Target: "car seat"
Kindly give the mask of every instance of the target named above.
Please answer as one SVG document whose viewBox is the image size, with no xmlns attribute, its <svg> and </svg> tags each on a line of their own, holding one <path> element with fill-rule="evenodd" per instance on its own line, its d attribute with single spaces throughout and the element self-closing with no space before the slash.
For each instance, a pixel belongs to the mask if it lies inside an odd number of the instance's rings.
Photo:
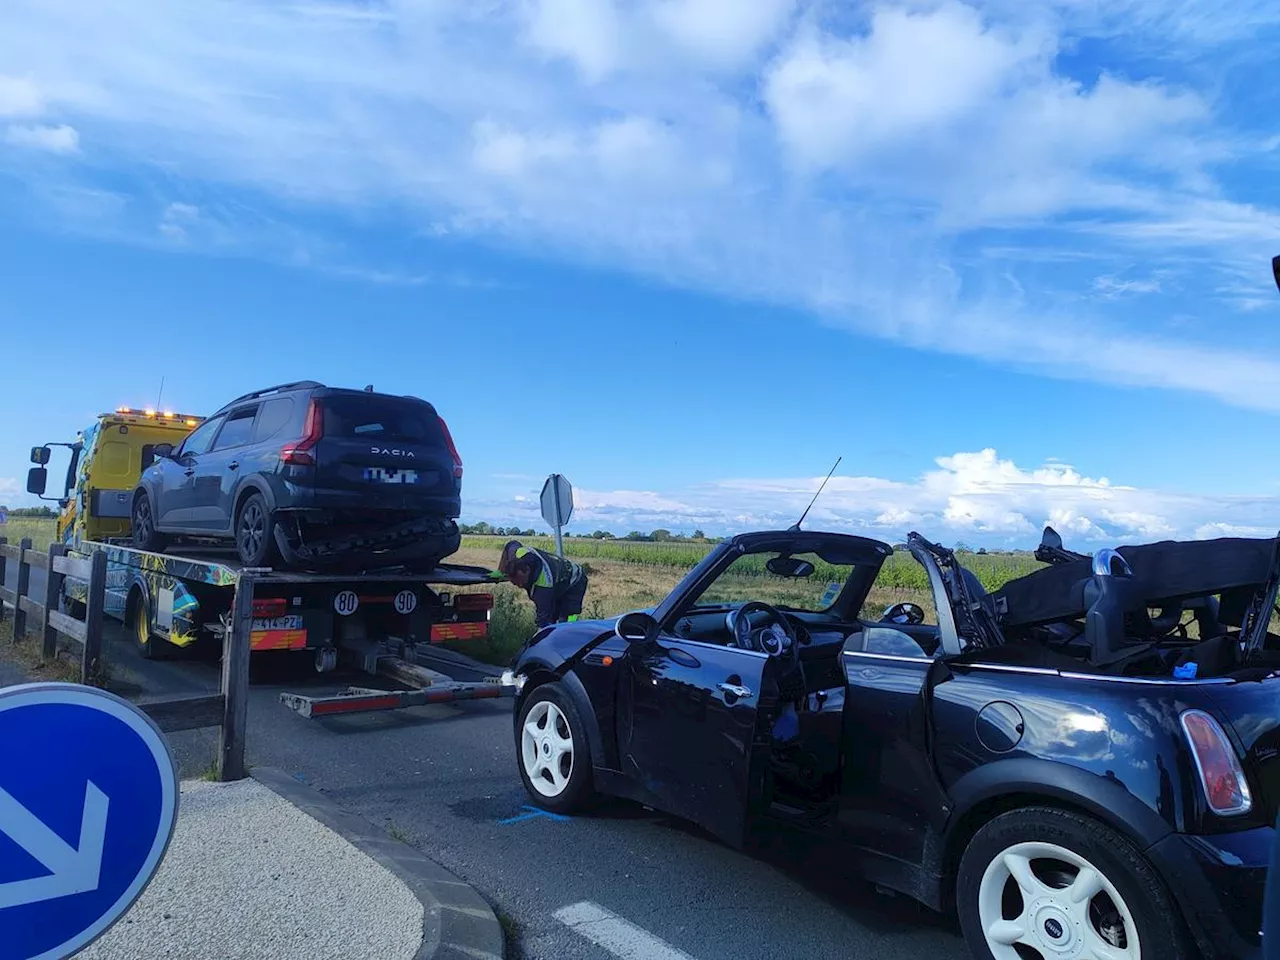
<svg viewBox="0 0 1280 960">
<path fill-rule="evenodd" d="M 1096 552 L 1092 562 L 1093 576 L 1083 582 L 1083 597 L 1086 608 L 1085 639 L 1090 652 L 1089 659 L 1094 665 L 1106 665 L 1135 652 L 1129 642 L 1130 637 L 1146 638 L 1150 636 L 1152 628 L 1140 582 L 1135 578 L 1128 562 L 1115 550 L 1107 548 Z"/>
</svg>

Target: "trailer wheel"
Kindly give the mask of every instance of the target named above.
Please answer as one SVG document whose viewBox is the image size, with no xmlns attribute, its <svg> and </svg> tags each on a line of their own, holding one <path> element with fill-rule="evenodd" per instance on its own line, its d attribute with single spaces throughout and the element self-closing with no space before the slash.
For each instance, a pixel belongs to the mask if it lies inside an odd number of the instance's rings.
<svg viewBox="0 0 1280 960">
<path fill-rule="evenodd" d="M 135 643 L 142 657 L 148 660 L 164 659 L 168 654 L 170 645 L 165 641 L 152 635 L 150 627 L 151 619 L 148 601 L 144 592 L 136 590 L 129 604 L 129 625 L 132 630 Z"/>
<path fill-rule="evenodd" d="M 275 516 L 268 508 L 265 498 L 259 492 L 253 492 L 244 500 L 236 514 L 235 527 L 235 540 L 239 558 L 245 566 L 254 567 L 271 566 L 277 553 L 275 539 Z"/>
</svg>

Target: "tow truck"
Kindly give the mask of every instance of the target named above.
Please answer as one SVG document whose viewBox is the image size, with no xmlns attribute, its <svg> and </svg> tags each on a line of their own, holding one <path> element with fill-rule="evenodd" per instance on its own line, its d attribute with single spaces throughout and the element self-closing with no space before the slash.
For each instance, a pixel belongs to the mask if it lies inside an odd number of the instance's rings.
<svg viewBox="0 0 1280 960">
<path fill-rule="evenodd" d="M 328 698 L 281 694 L 282 701 L 304 717 L 383 710 L 454 700 L 514 696 L 515 688 L 495 677 L 462 683 L 417 662 L 432 644 L 487 636 L 494 596 L 482 588 L 506 578 L 483 567 L 444 563 L 424 575 L 395 566 L 334 575 L 241 567 L 234 551 L 194 541 L 161 553 L 133 548 L 130 536 L 132 494 L 158 443 L 178 443 L 205 418 L 168 411 L 122 407 L 100 415 L 70 443 L 46 443 L 31 450 L 28 492 L 60 504 L 56 537 L 72 554 L 106 553 L 108 568 L 103 612 L 128 627 L 143 658 L 157 659 L 221 648 L 231 622 L 235 590 L 244 572 L 253 574 L 251 655 L 280 650 L 312 657 L 316 672 L 325 673 L 343 665 L 393 680 L 409 690 L 379 690 L 359 686 Z M 60 496 L 45 496 L 53 447 L 67 448 L 70 456 Z M 63 604 L 70 609 L 84 602 L 86 584 L 68 579 L 63 588 Z"/>
</svg>

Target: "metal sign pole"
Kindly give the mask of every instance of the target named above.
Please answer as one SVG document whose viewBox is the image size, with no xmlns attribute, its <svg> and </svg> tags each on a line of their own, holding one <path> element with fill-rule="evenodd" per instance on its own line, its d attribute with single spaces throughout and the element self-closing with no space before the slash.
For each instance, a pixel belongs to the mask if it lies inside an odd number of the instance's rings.
<svg viewBox="0 0 1280 960">
<path fill-rule="evenodd" d="M 561 507 L 560 492 L 560 475 L 556 474 L 553 478 L 555 502 L 555 512 L 556 520 L 555 531 L 556 551 L 559 558 L 563 559 L 564 557 L 562 530 L 564 523 Z"/>
</svg>

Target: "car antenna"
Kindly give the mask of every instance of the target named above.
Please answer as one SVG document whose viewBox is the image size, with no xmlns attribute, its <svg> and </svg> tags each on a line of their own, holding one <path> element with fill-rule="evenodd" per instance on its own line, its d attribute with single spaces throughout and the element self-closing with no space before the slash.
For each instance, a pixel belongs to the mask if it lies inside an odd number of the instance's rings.
<svg viewBox="0 0 1280 960">
<path fill-rule="evenodd" d="M 156 411 L 160 411 L 161 407 L 161 401 L 163 393 L 164 380 L 164 376 L 162 375 L 155 408 Z"/>
<path fill-rule="evenodd" d="M 838 456 L 835 463 L 822 483 L 802 515 L 793 526 L 788 529 L 788 532 L 799 532 L 801 528 L 801 524 L 820 494 L 836 468 L 841 461 L 842 457 Z"/>
</svg>

